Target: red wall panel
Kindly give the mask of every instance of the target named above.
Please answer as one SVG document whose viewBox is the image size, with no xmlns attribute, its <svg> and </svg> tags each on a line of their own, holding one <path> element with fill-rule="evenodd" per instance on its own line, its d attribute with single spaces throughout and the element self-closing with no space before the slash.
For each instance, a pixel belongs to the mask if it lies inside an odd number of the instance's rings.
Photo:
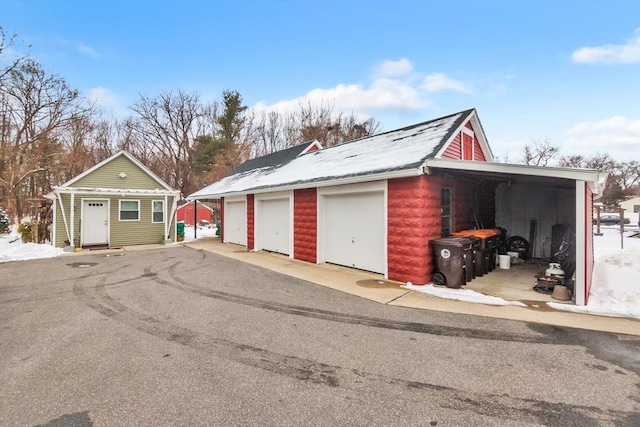
<svg viewBox="0 0 640 427">
<path fill-rule="evenodd" d="M 441 181 L 439 177 L 422 175 L 418 177 L 392 180 L 388 181 L 388 278 L 394 280 L 419 284 L 424 284 L 430 281 L 433 268 L 432 252 L 428 241 L 440 237 L 440 197 Z"/>
<path fill-rule="evenodd" d="M 315 263 L 317 262 L 317 188 L 309 188 L 311 189 L 294 190 L 294 258 L 297 259 Z"/>
<path fill-rule="evenodd" d="M 462 148 L 461 143 L 462 145 L 461 133 L 459 132 L 450 144 L 442 155 L 443 158 L 457 159 L 461 159 L 462 155 Z"/>
<path fill-rule="evenodd" d="M 247 197 L 247 207 L 246 205 L 247 213 L 247 250 L 254 250 L 254 227 L 255 223 L 254 206 L 255 206 L 254 201 L 254 195 L 250 193 Z"/>
</svg>

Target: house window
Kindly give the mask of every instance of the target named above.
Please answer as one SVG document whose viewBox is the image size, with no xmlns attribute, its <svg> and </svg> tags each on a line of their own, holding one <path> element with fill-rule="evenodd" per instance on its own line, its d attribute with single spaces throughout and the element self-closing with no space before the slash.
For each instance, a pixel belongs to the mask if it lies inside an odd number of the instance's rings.
<svg viewBox="0 0 640 427">
<path fill-rule="evenodd" d="M 138 221 L 140 218 L 140 202 L 137 200 L 119 200 L 119 221 Z"/>
<path fill-rule="evenodd" d="M 451 190 L 448 188 L 442 188 L 441 191 L 441 236 L 444 237 L 450 236 L 452 231 L 451 228 L 452 224 L 451 217 Z"/>
<path fill-rule="evenodd" d="M 152 202 L 152 223 L 163 223 L 164 221 L 164 201 L 160 201 L 156 200 Z"/>
</svg>

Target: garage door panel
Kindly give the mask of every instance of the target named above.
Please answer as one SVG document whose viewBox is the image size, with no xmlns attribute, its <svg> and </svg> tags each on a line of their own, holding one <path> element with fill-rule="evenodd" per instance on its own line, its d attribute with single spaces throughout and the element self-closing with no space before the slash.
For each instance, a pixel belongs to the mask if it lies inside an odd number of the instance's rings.
<svg viewBox="0 0 640 427">
<path fill-rule="evenodd" d="M 247 245 L 247 218 L 246 201 L 238 201 L 236 202 L 229 202 L 225 203 L 224 224 L 224 239 L 225 243 L 233 243 L 245 246 Z"/>
<path fill-rule="evenodd" d="M 290 229 L 291 225 L 290 218 L 290 208 L 289 199 L 278 199 L 274 200 L 266 200 L 260 201 L 259 216 L 259 228 L 261 236 L 261 243 L 262 249 L 289 255 L 291 251 L 290 248 Z"/>
<path fill-rule="evenodd" d="M 328 262 L 385 274 L 385 249 L 384 194 L 380 192 L 324 196 L 324 219 L 323 224 L 324 230 L 323 237 L 325 261 Z"/>
</svg>

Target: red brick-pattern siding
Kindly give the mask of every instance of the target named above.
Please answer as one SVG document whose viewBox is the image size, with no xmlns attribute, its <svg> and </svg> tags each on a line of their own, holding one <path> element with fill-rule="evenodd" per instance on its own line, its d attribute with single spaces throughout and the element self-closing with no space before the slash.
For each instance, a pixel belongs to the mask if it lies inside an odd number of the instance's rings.
<svg viewBox="0 0 640 427">
<path fill-rule="evenodd" d="M 432 250 L 429 246 L 429 241 L 440 237 L 441 230 L 440 209 L 440 197 L 441 181 L 437 176 L 424 176 L 392 180 L 388 181 L 388 277 L 392 280 L 422 284 L 430 282 L 433 268 Z"/>
<path fill-rule="evenodd" d="M 221 242 L 224 242 L 224 197 L 222 197 L 220 201 L 220 238 Z"/>
<path fill-rule="evenodd" d="M 442 155 L 442 158 L 448 158 L 457 160 L 462 158 L 462 143 L 461 134 L 459 131 L 458 133 Z"/>
<path fill-rule="evenodd" d="M 246 207 L 247 217 L 247 250 L 254 250 L 255 241 L 254 237 L 255 217 L 254 206 L 255 208 L 254 200 L 254 196 L 255 195 L 251 194 L 247 196 L 247 203 Z"/>
<path fill-rule="evenodd" d="M 294 258 L 297 259 L 317 263 L 317 191 L 315 187 L 310 189 L 294 190 Z"/>
</svg>

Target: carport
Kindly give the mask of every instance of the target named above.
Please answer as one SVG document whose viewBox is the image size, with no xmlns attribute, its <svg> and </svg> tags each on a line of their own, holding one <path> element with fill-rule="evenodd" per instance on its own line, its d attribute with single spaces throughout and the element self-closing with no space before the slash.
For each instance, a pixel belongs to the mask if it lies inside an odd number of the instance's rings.
<svg viewBox="0 0 640 427">
<path fill-rule="evenodd" d="M 575 276 L 575 305 L 586 305 L 590 289 L 593 266 L 593 249 L 592 210 L 593 196 L 600 193 L 599 183 L 600 173 L 594 170 L 530 166 L 487 162 L 479 162 L 441 159 L 428 159 L 425 163 L 429 174 L 478 180 L 485 185 L 494 189 L 495 199 L 491 201 L 487 200 L 476 200 L 476 204 L 495 203 L 495 224 L 490 224 L 507 229 L 507 236 L 521 236 L 528 240 L 531 257 L 545 259 L 551 255 L 551 232 L 554 225 L 561 224 L 571 227 L 575 232 L 576 265 Z"/>
</svg>

